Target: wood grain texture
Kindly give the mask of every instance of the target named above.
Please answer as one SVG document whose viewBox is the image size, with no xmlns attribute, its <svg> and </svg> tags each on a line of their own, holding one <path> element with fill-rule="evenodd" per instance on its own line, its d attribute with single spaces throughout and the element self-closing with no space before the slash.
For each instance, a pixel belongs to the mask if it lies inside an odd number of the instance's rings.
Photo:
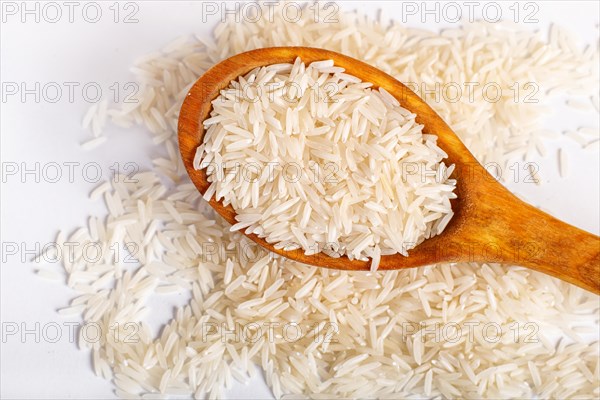
<svg viewBox="0 0 600 400">
<path fill-rule="evenodd" d="M 299 56 L 307 64 L 314 61 L 333 59 L 336 65 L 364 81 L 373 83 L 375 88 L 383 87 L 400 101 L 402 106 L 417 114 L 417 122 L 424 125 L 424 132 L 439 136 L 438 145 L 448 153 L 447 164 L 457 164 L 453 177 L 457 177 L 456 198 L 451 202 L 455 215 L 442 234 L 427 240 L 409 252 L 409 258 L 399 254 L 382 257 L 379 269 L 384 270 L 407 268 L 442 262 L 494 262 L 528 267 L 554 276 L 596 293 L 600 293 L 600 238 L 582 230 L 562 222 L 518 199 L 494 179 L 477 161 L 451 129 L 420 97 L 394 78 L 369 65 L 338 53 L 321 49 L 301 47 L 283 47 L 259 49 L 239 54 L 223 61 L 207 71 L 192 87 L 181 108 L 178 129 L 180 151 L 189 176 L 200 192 L 204 193 L 209 186 L 205 171 L 193 169 L 193 161 L 197 146 L 202 143 L 204 132 L 202 121 L 207 118 L 212 108 L 211 103 L 231 81 L 257 67 L 279 63 L 291 63 Z M 301 250 L 287 251 L 278 249 L 255 235 L 248 235 L 249 238 L 270 251 L 301 262 L 322 267 L 349 270 L 369 270 L 370 261 L 350 260 L 346 257 L 333 258 L 321 253 L 307 257 Z M 235 223 L 235 212 L 231 206 L 225 207 L 213 198 L 209 204 L 230 223 Z"/>
</svg>

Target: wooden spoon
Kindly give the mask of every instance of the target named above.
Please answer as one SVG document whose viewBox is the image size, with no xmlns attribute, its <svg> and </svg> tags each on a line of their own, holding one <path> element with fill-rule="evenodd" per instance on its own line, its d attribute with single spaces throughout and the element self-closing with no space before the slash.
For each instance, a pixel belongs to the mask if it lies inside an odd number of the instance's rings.
<svg viewBox="0 0 600 400">
<path fill-rule="evenodd" d="M 416 121 L 424 126 L 424 132 L 439 136 L 438 145 L 448 153 L 447 165 L 455 163 L 458 168 L 453 175 L 458 180 L 455 192 L 459 197 L 451 202 L 455 215 L 442 234 L 427 240 L 409 252 L 408 258 L 399 254 L 382 256 L 379 269 L 386 270 L 414 267 L 443 262 L 488 262 L 523 266 L 549 274 L 598 294 L 600 290 L 600 238 L 556 219 L 534 207 L 523 202 L 498 183 L 478 162 L 447 124 L 416 94 L 391 76 L 365 63 L 338 53 L 321 49 L 301 47 L 279 47 L 258 49 L 236 55 L 219 63 L 207 71 L 192 87 L 181 108 L 178 129 L 180 151 L 189 176 L 199 191 L 203 194 L 210 185 L 204 170 L 195 170 L 193 164 L 196 149 L 203 141 L 204 130 L 202 122 L 208 117 L 212 107 L 211 101 L 233 80 L 257 67 L 281 63 L 293 63 L 298 56 L 307 64 L 316 61 L 332 59 L 336 66 L 345 68 L 348 73 L 373 84 L 375 88 L 382 87 L 396 97 L 404 107 L 417 115 Z M 350 260 L 346 257 L 334 258 L 321 253 L 307 257 L 302 250 L 288 251 L 276 248 L 252 233 L 248 237 L 266 249 L 297 261 L 322 267 L 349 270 L 369 270 L 370 261 Z M 225 207 L 213 197 L 209 203 L 223 217 L 232 224 L 236 223 L 234 209 L 230 206 Z"/>
</svg>

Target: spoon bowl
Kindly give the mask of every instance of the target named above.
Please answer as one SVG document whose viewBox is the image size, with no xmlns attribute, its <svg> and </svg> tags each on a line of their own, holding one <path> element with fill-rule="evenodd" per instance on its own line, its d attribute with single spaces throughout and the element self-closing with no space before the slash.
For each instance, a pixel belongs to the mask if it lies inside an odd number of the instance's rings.
<svg viewBox="0 0 600 400">
<path fill-rule="evenodd" d="M 179 145 L 184 165 L 192 181 L 203 195 L 210 185 L 205 170 L 195 170 L 193 163 L 197 147 L 203 142 L 204 130 L 203 123 L 212 110 L 212 102 L 230 82 L 258 67 L 282 63 L 293 63 L 298 56 L 308 65 L 312 62 L 331 59 L 335 64 L 363 81 L 372 83 L 374 88 L 382 87 L 395 97 L 403 107 L 416 114 L 417 123 L 424 125 L 423 132 L 438 135 L 438 145 L 449 155 L 445 163 L 457 165 L 452 177 L 457 179 L 455 192 L 458 197 L 451 201 L 454 216 L 442 233 L 425 241 L 409 251 L 409 257 L 398 254 L 381 256 L 379 270 L 393 270 L 445 262 L 450 263 L 463 262 L 496 263 L 524 266 L 556 277 L 596 293 L 600 293 L 600 238 L 594 235 L 560 221 L 519 199 L 498 182 L 474 157 L 443 119 L 421 98 L 401 82 L 376 68 L 353 58 L 328 50 L 304 47 L 276 47 L 258 49 L 235 55 L 213 66 L 193 85 L 181 108 L 178 127 Z M 280 249 L 254 234 L 247 234 L 249 238 L 266 249 L 296 261 L 321 267 L 349 270 L 369 270 L 371 261 L 351 260 L 344 256 L 335 258 L 322 253 L 307 256 L 302 249 L 290 250 Z M 234 224 L 236 213 L 233 208 L 216 201 L 214 197 L 208 203 L 229 223 Z"/>
</svg>

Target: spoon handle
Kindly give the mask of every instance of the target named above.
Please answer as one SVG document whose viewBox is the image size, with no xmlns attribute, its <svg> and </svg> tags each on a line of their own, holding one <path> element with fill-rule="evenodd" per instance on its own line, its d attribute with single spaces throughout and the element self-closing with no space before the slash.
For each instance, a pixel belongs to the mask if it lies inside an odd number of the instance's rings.
<svg viewBox="0 0 600 400">
<path fill-rule="evenodd" d="M 542 272 L 546 273 L 600 295 L 600 238 L 592 234 L 565 223 L 553 217 L 534 208 L 533 210 L 529 210 L 528 221 L 521 222 L 522 228 L 528 229 L 532 244 L 530 256 L 525 260 L 524 265 Z"/>
<path fill-rule="evenodd" d="M 497 253 L 502 263 L 524 266 L 553 276 L 600 295 L 600 237 L 587 232 L 561 221 L 522 201 L 508 191 L 503 191 L 494 195 L 507 196 L 500 202 L 496 196 L 493 209 L 482 210 L 488 223 L 480 234 L 487 236 L 488 243 L 493 242 L 500 249 Z"/>
</svg>

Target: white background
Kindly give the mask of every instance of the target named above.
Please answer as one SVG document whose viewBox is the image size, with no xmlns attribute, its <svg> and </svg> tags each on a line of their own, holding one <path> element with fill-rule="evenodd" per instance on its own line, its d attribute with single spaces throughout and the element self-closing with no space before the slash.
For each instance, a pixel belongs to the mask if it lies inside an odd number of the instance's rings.
<svg viewBox="0 0 600 400">
<path fill-rule="evenodd" d="M 132 161 L 143 167 L 150 167 L 149 160 L 162 150 L 154 147 L 142 129 L 107 128 L 109 142 L 90 152 L 83 152 L 78 144 L 91 136 L 80 128 L 82 116 L 90 104 L 82 98 L 81 90 L 76 89 L 74 101 L 70 103 L 64 86 L 63 97 L 55 104 L 42 99 L 37 104 L 31 94 L 23 103 L 18 95 L 3 99 L 1 105 L 1 156 L 3 170 L 13 163 L 25 163 L 30 168 L 38 161 L 42 167 L 48 163 L 78 162 L 72 183 L 68 181 L 64 167 L 62 179 L 58 183 L 38 182 L 29 174 L 24 183 L 19 175 L 3 177 L 1 196 L 1 240 L 3 244 L 14 242 L 31 250 L 36 242 L 43 244 L 53 240 L 58 229 L 71 230 L 86 223 L 88 215 L 104 215 L 104 204 L 88 200 L 88 194 L 95 185 L 83 179 L 81 166 L 92 161 L 101 164 L 104 179 L 110 177 L 110 165 Z M 104 15 L 98 23 L 88 23 L 82 18 L 81 7 L 75 9 L 73 24 L 68 21 L 67 8 L 62 6 L 63 17 L 56 23 L 49 23 L 42 18 L 38 24 L 30 14 L 21 22 L 22 12 L 15 15 L 3 14 L 1 35 L 1 82 L 25 82 L 31 88 L 36 83 L 99 82 L 105 95 L 110 95 L 109 85 L 117 81 L 121 86 L 134 79 L 128 69 L 137 57 L 158 49 L 180 35 L 192 33 L 208 36 L 217 19 L 216 15 L 203 24 L 199 2 L 137 2 L 139 9 L 135 16 L 140 22 L 132 24 L 114 23 L 111 2 L 99 2 Z M 114 398 L 112 383 L 93 375 L 89 352 L 80 351 L 68 340 L 68 328 L 64 327 L 59 342 L 49 343 L 42 336 L 37 344 L 35 335 L 3 337 L 1 345 L 1 397 L 6 398 Z M 562 138 L 547 143 L 548 158 L 539 160 L 544 185 L 522 184 L 512 185 L 511 189 L 527 196 L 535 205 L 540 205 L 557 217 L 597 235 L 599 230 L 599 162 L 597 153 L 584 152 L 570 140 Z M 23 262 L 20 254 L 3 259 L 1 270 L 1 317 L 3 325 L 15 323 L 21 328 L 34 329 L 36 324 L 78 322 L 77 318 L 60 318 L 54 311 L 66 305 L 75 294 L 61 282 L 48 282 L 36 276 L 30 253 Z M 598 38 L 599 7 L 597 1 L 539 2 L 538 24 L 521 24 L 526 29 L 541 29 L 544 33 L 552 21 L 573 31 L 582 43 L 594 43 Z M 564 109 L 565 114 L 555 112 L 547 124 L 558 131 L 585 126 L 598 126 L 598 115 Z M 379 8 L 386 17 L 402 15 L 400 2 L 363 2 L 340 2 L 342 10 L 359 9 L 373 13 Z M 238 384 L 228 395 L 232 398 L 270 398 L 270 391 L 258 377 L 246 387 Z M 559 178 L 556 166 L 556 150 L 560 146 L 568 152 L 571 165 L 569 178 Z M 431 15 L 423 25 L 418 15 L 409 18 L 409 24 L 434 28 L 453 24 L 436 24 Z M 167 321 L 172 313 L 172 303 L 158 308 L 155 317 L 157 321 Z M 512 18 L 507 8 L 512 2 L 503 3 L 505 16 Z M 173 304 L 185 304 L 188 298 L 178 298 Z M 556 110 L 564 110 L 558 102 Z"/>
</svg>

